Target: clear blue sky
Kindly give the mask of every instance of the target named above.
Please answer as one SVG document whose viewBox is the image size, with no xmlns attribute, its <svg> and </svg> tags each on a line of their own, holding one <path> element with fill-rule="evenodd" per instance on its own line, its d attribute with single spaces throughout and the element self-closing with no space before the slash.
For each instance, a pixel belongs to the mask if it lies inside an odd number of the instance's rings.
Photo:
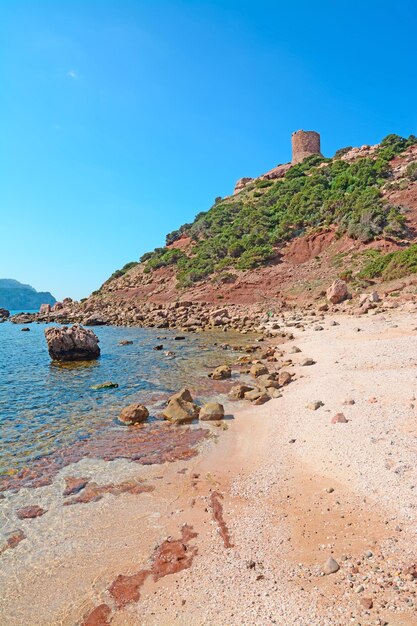
<svg viewBox="0 0 417 626">
<path fill-rule="evenodd" d="M 0 203 L 0 277 L 16 278 L 41 290 L 50 290 L 57 298 L 86 296 L 118 268 L 164 242 L 164 235 L 211 206 L 215 196 L 231 193 L 236 179 L 245 175 L 254 176 L 290 158 L 290 134 L 299 128 L 319 130 L 324 154 L 331 156 L 338 147 L 377 142 L 388 133 L 417 134 L 417 104 L 416 57 L 417 7 L 413 0 L 287 1 L 228 1 L 30 0 L 2 0 L 0 8 Z"/>
</svg>

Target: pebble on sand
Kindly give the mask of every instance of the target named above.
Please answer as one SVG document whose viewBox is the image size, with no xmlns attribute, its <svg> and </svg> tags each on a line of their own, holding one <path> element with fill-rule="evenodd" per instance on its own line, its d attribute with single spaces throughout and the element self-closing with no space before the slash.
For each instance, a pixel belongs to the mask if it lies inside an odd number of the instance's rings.
<svg viewBox="0 0 417 626">
<path fill-rule="evenodd" d="M 314 410 L 314 411 L 318 409 L 323 406 L 324 406 L 324 403 L 321 401 L 315 401 L 308 403 L 306 406 L 307 409 Z"/>
<path fill-rule="evenodd" d="M 338 414 L 334 415 L 331 421 L 332 424 L 341 423 L 348 423 L 348 421 L 343 413 L 336 413 Z"/>
<path fill-rule="evenodd" d="M 308 357 L 304 359 L 300 362 L 301 367 L 302 366 L 310 366 L 315 364 L 315 362 L 312 358 Z"/>
<path fill-rule="evenodd" d="M 329 575 L 337 572 L 340 568 L 340 567 L 336 560 L 331 557 L 329 557 L 323 567 L 323 571 L 325 575 Z"/>
</svg>

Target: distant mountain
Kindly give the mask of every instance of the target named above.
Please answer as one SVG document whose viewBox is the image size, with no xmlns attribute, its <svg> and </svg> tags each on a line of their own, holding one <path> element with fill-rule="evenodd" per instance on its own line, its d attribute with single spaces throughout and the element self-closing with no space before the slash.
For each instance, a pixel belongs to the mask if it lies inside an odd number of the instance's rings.
<svg viewBox="0 0 417 626">
<path fill-rule="evenodd" d="M 48 304 L 52 305 L 57 301 L 50 292 L 37 292 L 32 286 L 25 284 L 13 279 L 0 279 L 0 308 L 5 308 L 9 310 L 38 310 L 41 304 Z"/>
</svg>

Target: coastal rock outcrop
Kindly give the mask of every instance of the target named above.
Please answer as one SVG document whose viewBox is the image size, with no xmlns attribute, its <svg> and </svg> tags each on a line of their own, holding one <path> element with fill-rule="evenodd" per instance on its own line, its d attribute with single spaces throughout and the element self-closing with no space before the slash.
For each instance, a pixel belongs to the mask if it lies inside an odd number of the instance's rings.
<svg viewBox="0 0 417 626">
<path fill-rule="evenodd" d="M 236 182 L 233 194 L 235 195 L 238 193 L 248 185 L 253 179 L 254 178 L 248 177 L 245 177 L 241 178 Z"/>
<path fill-rule="evenodd" d="M 0 308 L 0 318 L 4 318 L 5 319 L 9 317 L 10 316 L 10 312 L 6 309 L 4 308 Z"/>
<path fill-rule="evenodd" d="M 71 327 L 64 326 L 60 328 L 54 327 L 45 330 L 45 336 L 47 343 L 49 355 L 53 360 L 60 361 L 92 360 L 100 357 L 99 339 L 92 331 L 84 328 L 78 324 L 75 324 Z"/>
</svg>

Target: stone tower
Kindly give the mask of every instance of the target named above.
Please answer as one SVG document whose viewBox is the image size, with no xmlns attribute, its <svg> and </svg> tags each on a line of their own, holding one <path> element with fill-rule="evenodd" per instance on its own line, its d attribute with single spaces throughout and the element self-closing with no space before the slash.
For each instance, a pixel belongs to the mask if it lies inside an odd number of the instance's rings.
<svg viewBox="0 0 417 626">
<path fill-rule="evenodd" d="M 292 164 L 300 163 L 306 158 L 314 154 L 321 155 L 320 146 L 320 134 L 314 131 L 310 131 L 298 130 L 292 134 Z"/>
</svg>

